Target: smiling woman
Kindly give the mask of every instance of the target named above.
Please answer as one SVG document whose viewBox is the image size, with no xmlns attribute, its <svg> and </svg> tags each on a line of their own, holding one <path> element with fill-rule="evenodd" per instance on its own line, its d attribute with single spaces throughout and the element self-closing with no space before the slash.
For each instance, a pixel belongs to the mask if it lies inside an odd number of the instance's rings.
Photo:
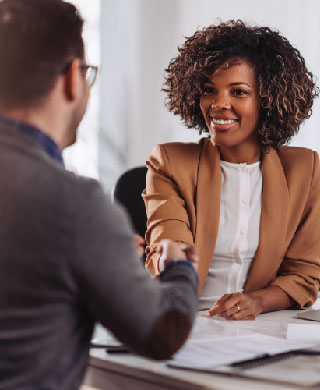
<svg viewBox="0 0 320 390">
<path fill-rule="evenodd" d="M 318 238 L 320 215 L 320 173 L 318 154 L 310 150 L 284 146 L 299 129 L 302 122 L 310 116 L 314 97 L 318 95 L 318 91 L 301 55 L 281 34 L 266 27 L 250 27 L 239 21 L 231 21 L 199 30 L 179 48 L 179 55 L 172 59 L 168 67 L 165 88 L 168 109 L 181 117 L 187 127 L 193 127 L 210 135 L 196 143 L 173 143 L 156 146 L 147 163 L 148 169 L 146 189 L 144 195 L 148 216 L 147 245 L 147 267 L 153 275 L 159 273 L 159 256 L 157 249 L 159 241 L 164 238 L 195 245 L 199 255 L 200 305 L 210 316 L 216 314 L 232 320 L 249 320 L 264 312 L 289 308 L 309 306 L 315 301 L 319 289 L 320 269 L 320 242 Z"/>
</svg>

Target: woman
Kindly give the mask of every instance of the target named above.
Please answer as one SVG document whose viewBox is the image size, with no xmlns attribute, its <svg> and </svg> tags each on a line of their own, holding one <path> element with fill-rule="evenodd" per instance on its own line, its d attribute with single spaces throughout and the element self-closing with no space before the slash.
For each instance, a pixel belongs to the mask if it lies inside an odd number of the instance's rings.
<svg viewBox="0 0 320 390">
<path fill-rule="evenodd" d="M 164 238 L 195 245 L 199 255 L 199 297 L 201 309 L 206 309 L 208 317 L 216 314 L 232 320 L 249 320 L 264 312 L 313 305 L 319 289 L 320 267 L 320 192 L 319 159 L 317 153 L 307 149 L 283 146 L 297 133 L 302 122 L 310 116 L 314 97 L 318 95 L 318 91 L 300 53 L 280 34 L 265 27 L 249 27 L 240 21 L 231 21 L 199 30 L 179 48 L 179 55 L 171 61 L 167 70 L 166 87 L 168 109 L 181 117 L 187 127 L 210 133 L 209 137 L 200 139 L 198 143 L 173 143 L 156 146 L 147 162 L 148 169 L 146 189 L 144 195 L 148 218 L 146 267 L 154 274 L 158 274 L 162 266 L 156 251 L 159 241 Z"/>
</svg>

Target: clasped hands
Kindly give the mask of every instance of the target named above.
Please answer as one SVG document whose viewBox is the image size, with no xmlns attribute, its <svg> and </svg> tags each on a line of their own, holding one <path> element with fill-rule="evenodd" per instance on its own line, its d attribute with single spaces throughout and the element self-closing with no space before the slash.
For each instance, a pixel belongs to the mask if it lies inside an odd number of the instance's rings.
<svg viewBox="0 0 320 390">
<path fill-rule="evenodd" d="M 182 243 L 178 243 L 170 240 L 164 239 L 158 244 L 157 251 L 160 255 L 158 266 L 160 271 L 163 271 L 167 263 L 173 260 L 188 260 L 194 264 L 195 268 L 199 260 L 195 250 L 195 246 Z"/>
<path fill-rule="evenodd" d="M 194 264 L 195 270 L 197 264 L 199 260 L 194 246 L 184 243 L 180 243 L 167 239 L 163 239 L 159 244 L 156 252 L 160 254 L 159 265 L 160 270 L 163 270 L 168 262 L 175 260 L 188 260 Z M 145 241 L 140 235 L 136 234 L 134 237 L 134 243 L 138 257 L 142 257 L 144 252 L 144 247 Z"/>
<path fill-rule="evenodd" d="M 232 293 L 223 295 L 216 303 L 213 307 L 206 312 L 206 316 L 209 317 L 216 315 L 223 317 L 227 320 L 255 320 L 258 315 L 263 311 L 261 303 L 259 297 L 254 296 L 250 296 L 250 293 Z"/>
</svg>

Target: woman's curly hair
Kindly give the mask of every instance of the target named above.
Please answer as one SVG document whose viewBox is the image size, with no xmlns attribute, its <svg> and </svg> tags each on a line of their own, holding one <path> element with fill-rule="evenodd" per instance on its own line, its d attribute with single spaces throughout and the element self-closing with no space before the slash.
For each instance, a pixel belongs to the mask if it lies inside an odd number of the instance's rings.
<svg viewBox="0 0 320 390">
<path fill-rule="evenodd" d="M 256 74 L 261 102 L 258 133 L 259 140 L 263 145 L 275 147 L 285 144 L 297 133 L 301 123 L 311 115 L 313 100 L 319 94 L 318 89 L 315 85 L 313 74 L 306 69 L 305 61 L 298 50 L 293 47 L 285 37 L 267 27 L 250 27 L 240 20 L 231 21 L 210 26 L 198 31 L 192 36 L 178 49 L 179 55 L 171 60 L 168 67 L 164 90 L 167 94 L 166 103 L 168 110 L 181 117 L 187 127 L 197 129 L 201 132 L 208 132 L 205 120 L 200 109 L 200 99 L 203 92 L 203 84 L 213 73 L 226 66 L 230 60 L 244 59 L 253 65 Z"/>
</svg>

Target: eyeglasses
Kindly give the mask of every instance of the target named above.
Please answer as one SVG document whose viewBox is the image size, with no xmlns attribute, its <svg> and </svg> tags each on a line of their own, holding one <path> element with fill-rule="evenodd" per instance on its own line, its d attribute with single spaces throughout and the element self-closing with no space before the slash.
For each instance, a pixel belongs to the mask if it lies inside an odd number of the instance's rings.
<svg viewBox="0 0 320 390">
<path fill-rule="evenodd" d="M 81 66 L 82 69 L 85 70 L 85 74 L 86 80 L 90 88 L 91 87 L 94 85 L 94 84 L 96 80 L 98 71 L 98 67 L 84 63 L 82 63 Z"/>
<path fill-rule="evenodd" d="M 90 65 L 83 62 L 80 67 L 81 67 L 81 69 L 85 71 L 85 77 L 89 87 L 91 88 L 94 84 L 96 80 L 98 71 L 99 68 L 96 66 Z M 61 73 L 63 73 L 67 72 L 71 64 L 72 63 L 68 63 L 62 68 Z"/>
</svg>

